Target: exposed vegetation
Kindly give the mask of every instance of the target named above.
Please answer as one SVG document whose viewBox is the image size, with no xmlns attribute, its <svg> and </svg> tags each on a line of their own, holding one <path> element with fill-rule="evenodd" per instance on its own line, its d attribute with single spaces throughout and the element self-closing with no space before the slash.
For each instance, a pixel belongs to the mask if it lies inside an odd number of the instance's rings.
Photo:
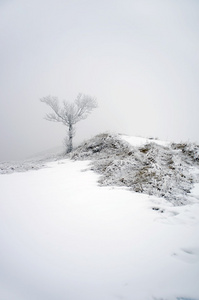
<svg viewBox="0 0 199 300">
<path fill-rule="evenodd" d="M 71 156 L 72 159 L 81 159 L 92 160 L 91 169 L 101 174 L 99 181 L 100 185 L 110 185 L 125 186 L 130 188 L 134 191 L 165 198 L 178 206 L 187 202 L 187 197 L 192 187 L 194 182 L 198 180 L 190 171 L 190 163 L 194 164 L 198 164 L 198 156 L 195 152 L 195 148 L 192 149 L 191 146 L 181 149 L 173 144 L 170 146 L 161 146 L 155 143 L 149 143 L 141 147 L 134 147 L 122 140 L 119 136 L 108 134 L 101 134 L 90 140 L 85 142 L 74 151 Z"/>
<path fill-rule="evenodd" d="M 83 143 L 74 151 L 65 157 L 63 154 L 46 156 L 46 157 L 29 160 L 22 162 L 18 162 L 14 163 L 6 162 L 0 164 L 0 173 L 3 174 L 32 170 L 36 170 L 42 167 L 45 167 L 45 163 L 49 161 L 53 161 L 65 158 L 70 158 L 74 160 L 91 160 L 90 168 L 101 175 L 99 179 L 99 184 L 105 186 L 122 186 L 127 187 L 136 192 L 162 197 L 176 205 L 180 205 L 188 203 L 189 199 L 189 194 L 195 182 L 199 182 L 199 172 L 192 172 L 198 169 L 199 161 L 199 145 L 185 143 L 177 144 L 170 144 L 166 146 L 162 146 L 149 138 L 147 143 L 140 147 L 134 147 L 125 141 L 118 135 L 103 133 Z"/>
</svg>

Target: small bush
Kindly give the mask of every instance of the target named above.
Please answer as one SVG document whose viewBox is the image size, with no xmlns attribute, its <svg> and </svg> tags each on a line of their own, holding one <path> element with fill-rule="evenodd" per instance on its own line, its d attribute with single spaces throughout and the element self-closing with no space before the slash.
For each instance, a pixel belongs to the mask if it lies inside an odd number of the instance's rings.
<svg viewBox="0 0 199 300">
<path fill-rule="evenodd" d="M 163 197 L 168 200 L 177 205 L 184 204 L 187 200 L 187 196 L 193 185 L 194 179 L 189 170 L 189 161 L 184 160 L 184 154 L 182 155 L 172 144 L 172 147 L 167 147 L 161 146 L 155 143 L 149 143 L 141 147 L 134 147 L 121 139 L 118 135 L 102 134 L 95 137 L 79 146 L 74 152 L 71 157 L 73 159 L 84 159 L 91 160 L 91 169 L 102 175 L 99 180 L 100 185 L 109 185 L 126 186 L 136 192 Z"/>
</svg>

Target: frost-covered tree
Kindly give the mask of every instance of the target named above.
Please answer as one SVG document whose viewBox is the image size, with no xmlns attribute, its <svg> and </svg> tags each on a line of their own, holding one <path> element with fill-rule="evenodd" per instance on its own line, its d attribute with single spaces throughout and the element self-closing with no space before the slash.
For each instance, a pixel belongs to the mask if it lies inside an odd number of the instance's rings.
<svg viewBox="0 0 199 300">
<path fill-rule="evenodd" d="M 72 103 L 64 101 L 62 106 L 59 105 L 59 102 L 57 97 L 47 96 L 40 99 L 41 102 L 45 103 L 49 106 L 50 106 L 53 111 L 52 113 L 47 113 L 45 119 L 49 121 L 58 122 L 60 122 L 64 124 L 64 125 L 68 127 L 67 150 L 66 152 L 69 153 L 73 150 L 73 138 L 75 134 L 75 132 L 74 125 L 78 122 L 82 120 L 86 119 L 93 109 L 97 107 L 97 104 L 96 99 L 88 95 L 78 94 L 76 100 Z"/>
</svg>

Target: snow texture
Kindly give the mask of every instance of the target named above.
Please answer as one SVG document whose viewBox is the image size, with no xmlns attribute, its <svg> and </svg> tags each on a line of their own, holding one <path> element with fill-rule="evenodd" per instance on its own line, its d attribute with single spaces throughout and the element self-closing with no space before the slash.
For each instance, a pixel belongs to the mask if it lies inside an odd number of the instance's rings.
<svg viewBox="0 0 199 300">
<path fill-rule="evenodd" d="M 0 176 L 0 299 L 7 300 L 116 300 L 199 300 L 199 204 L 196 197 L 199 191 L 198 183 L 191 191 L 192 204 L 180 206 L 174 206 L 165 199 L 132 192 L 122 187 L 100 187 L 98 182 L 100 175 L 90 170 L 89 161 L 72 161 L 68 159 L 64 159 L 46 163 L 44 168 L 27 172 L 17 172 Z M 121 152 L 121 143 L 126 152 L 123 154 L 125 159 L 129 152 L 129 145 L 121 140 L 114 140 L 115 156 Z M 111 152 L 110 143 L 114 138 L 106 138 L 106 153 Z M 97 157 L 96 147 L 100 147 L 99 143 L 95 147 L 89 150 Z M 157 148 L 161 153 L 167 150 Z M 144 154 L 137 149 L 139 156 Z"/>
<path fill-rule="evenodd" d="M 31 170 L 38 170 L 45 167 L 47 162 L 56 161 L 62 159 L 63 159 L 64 155 L 66 158 L 67 156 L 63 154 L 63 151 L 59 151 L 54 151 L 54 153 L 47 153 L 43 153 L 36 155 L 33 157 L 23 161 L 15 161 L 9 162 L 11 161 L 4 162 L 0 162 L 0 174 L 10 174 L 14 172 L 23 172 Z"/>
<path fill-rule="evenodd" d="M 108 185 L 124 186 L 132 189 L 133 191 L 164 198 L 176 205 L 188 204 L 190 200 L 189 194 L 194 184 L 199 181 L 198 174 L 193 170 L 198 169 L 199 161 L 199 146 L 192 144 L 173 144 L 156 140 L 107 134 L 101 134 L 86 142 L 79 146 L 73 153 L 71 158 L 77 160 L 92 160 L 91 169 L 102 175 L 99 180 L 100 185 Z"/>
<path fill-rule="evenodd" d="M 190 192 L 194 184 L 199 182 L 199 146 L 191 143 L 171 143 L 150 138 L 133 137 L 129 136 L 103 133 L 83 143 L 69 156 L 62 153 L 52 154 L 47 154 L 36 158 L 21 162 L 4 162 L 0 163 L 0 174 L 7 174 L 15 172 L 22 172 L 30 170 L 36 170 L 46 167 L 45 162 L 54 161 L 69 157 L 74 160 L 90 160 L 91 164 L 90 168 L 101 175 L 98 181 L 100 185 L 109 186 L 120 186 L 127 187 L 136 192 L 164 198 L 176 205 L 180 205 L 187 204 L 193 200 L 190 196 Z"/>
</svg>

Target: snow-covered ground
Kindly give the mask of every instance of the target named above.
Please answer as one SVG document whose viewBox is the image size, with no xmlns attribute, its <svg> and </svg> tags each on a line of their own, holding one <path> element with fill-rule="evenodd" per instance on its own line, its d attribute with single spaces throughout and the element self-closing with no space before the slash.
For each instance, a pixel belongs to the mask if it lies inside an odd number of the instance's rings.
<svg viewBox="0 0 199 300">
<path fill-rule="evenodd" d="M 163 199 L 132 192 L 124 188 L 114 187 L 99 187 L 97 181 L 100 176 L 89 170 L 87 161 L 73 161 L 66 159 L 48 163 L 46 168 L 19 173 L 0 175 L 0 299 L 5 300 L 111 300 L 115 299 L 138 300 L 199 300 L 199 201 L 193 197 L 193 203 L 185 206 L 175 206 Z M 199 185 L 195 185 L 192 195 L 199 196 Z"/>
<path fill-rule="evenodd" d="M 170 142 L 158 140 L 159 139 L 147 138 L 139 137 L 135 136 L 121 135 L 122 139 L 134 146 L 138 146 L 136 147 L 142 146 L 148 143 L 155 143 L 162 146 L 167 146 L 171 143 Z"/>
</svg>

